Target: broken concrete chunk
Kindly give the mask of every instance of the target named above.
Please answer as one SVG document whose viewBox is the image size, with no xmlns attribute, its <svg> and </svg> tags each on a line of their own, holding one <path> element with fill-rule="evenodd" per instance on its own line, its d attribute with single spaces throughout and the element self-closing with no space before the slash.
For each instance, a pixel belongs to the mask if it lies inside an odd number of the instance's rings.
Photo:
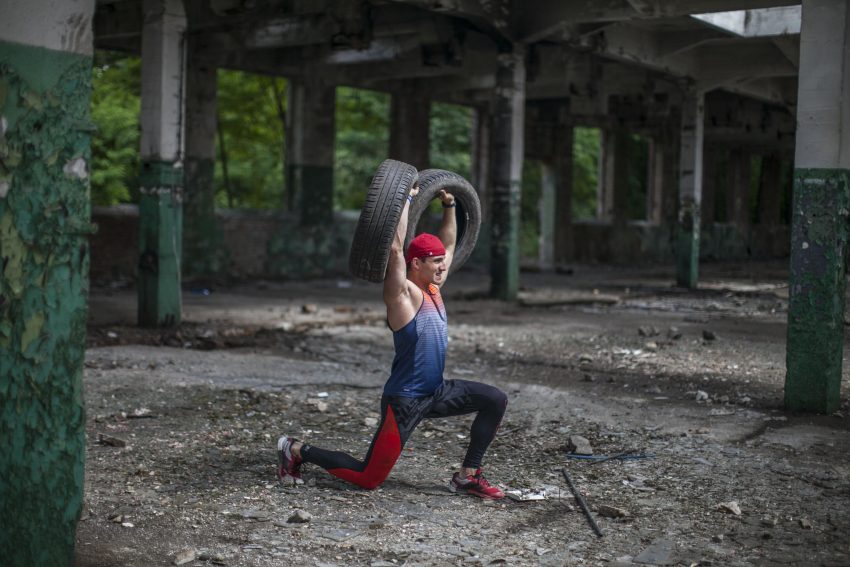
<svg viewBox="0 0 850 567">
<path fill-rule="evenodd" d="M 712 331 L 706 329 L 702 331 L 702 333 L 703 338 L 707 341 L 713 341 L 717 339 L 717 335 Z"/>
<path fill-rule="evenodd" d="M 300 510 L 295 510 L 293 514 L 287 519 L 287 523 L 306 523 L 310 522 L 312 518 L 311 514 L 305 511 L 298 509 Z"/>
<path fill-rule="evenodd" d="M 742 514 L 742 512 L 738 502 L 736 501 L 729 501 L 717 505 L 717 509 L 738 516 Z"/>
<path fill-rule="evenodd" d="M 675 563 L 671 558 L 673 547 L 673 542 L 665 539 L 659 539 L 654 541 L 645 549 L 632 560 L 637 564 L 660 565 L 671 565 Z"/>
<path fill-rule="evenodd" d="M 624 518 L 629 516 L 629 513 L 624 509 L 612 506 L 606 505 L 600 505 L 597 510 L 600 515 L 604 517 L 611 518 Z"/>
<path fill-rule="evenodd" d="M 645 337 L 651 337 L 659 335 L 659 331 L 656 327 L 652 326 L 641 326 L 638 330 L 639 335 Z"/>
<path fill-rule="evenodd" d="M 578 455 L 593 455 L 593 451 L 589 440 L 581 436 L 573 435 L 568 438 L 568 452 Z"/>
<path fill-rule="evenodd" d="M 173 565 L 183 565 L 191 562 L 196 559 L 196 549 L 185 549 L 177 553 L 173 561 Z"/>
<path fill-rule="evenodd" d="M 313 314 L 317 312 L 318 308 L 316 304 L 306 304 L 302 305 L 302 312 L 306 314 Z"/>
<path fill-rule="evenodd" d="M 127 444 L 125 440 L 107 435 L 103 434 L 98 434 L 98 444 L 105 445 L 115 447 L 126 447 Z"/>
<path fill-rule="evenodd" d="M 681 338 L 682 334 L 680 330 L 674 326 L 670 326 L 667 332 L 667 338 L 671 340 L 677 340 Z"/>
</svg>

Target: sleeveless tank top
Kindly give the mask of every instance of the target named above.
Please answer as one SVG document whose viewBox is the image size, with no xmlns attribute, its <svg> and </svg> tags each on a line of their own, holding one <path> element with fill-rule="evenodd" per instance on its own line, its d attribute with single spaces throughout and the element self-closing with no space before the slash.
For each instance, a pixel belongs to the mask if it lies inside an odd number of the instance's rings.
<svg viewBox="0 0 850 567">
<path fill-rule="evenodd" d="M 428 288 L 423 294 L 423 302 L 414 318 L 402 328 L 393 332 L 395 355 L 390 376 L 384 387 L 384 395 L 409 397 L 419 397 L 432 394 L 442 383 L 445 364 L 445 355 L 448 341 L 447 320 L 446 313 L 438 287 L 429 284 Z"/>
</svg>

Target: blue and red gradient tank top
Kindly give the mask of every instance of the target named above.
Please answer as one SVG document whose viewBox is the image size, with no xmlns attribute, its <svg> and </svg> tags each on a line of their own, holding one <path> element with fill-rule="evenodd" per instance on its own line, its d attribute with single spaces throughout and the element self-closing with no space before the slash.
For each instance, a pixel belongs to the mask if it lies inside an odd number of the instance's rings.
<svg viewBox="0 0 850 567">
<path fill-rule="evenodd" d="M 395 352 L 391 374 L 384 388 L 384 395 L 411 397 L 429 396 L 442 384 L 448 338 L 447 317 L 438 286 L 430 285 L 423 295 L 423 302 L 414 318 L 406 325 L 393 333 Z"/>
</svg>

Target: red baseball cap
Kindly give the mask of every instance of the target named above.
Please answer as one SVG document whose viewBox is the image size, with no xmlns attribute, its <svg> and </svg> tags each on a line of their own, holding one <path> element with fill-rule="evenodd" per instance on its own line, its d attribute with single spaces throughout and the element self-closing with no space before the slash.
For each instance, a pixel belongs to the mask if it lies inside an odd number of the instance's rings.
<svg viewBox="0 0 850 567">
<path fill-rule="evenodd" d="M 427 233 L 422 233 L 417 236 L 410 242 L 405 257 L 406 263 L 410 263 L 415 258 L 419 258 L 435 256 L 441 256 L 446 254 L 445 248 L 442 242 L 437 236 Z"/>
</svg>

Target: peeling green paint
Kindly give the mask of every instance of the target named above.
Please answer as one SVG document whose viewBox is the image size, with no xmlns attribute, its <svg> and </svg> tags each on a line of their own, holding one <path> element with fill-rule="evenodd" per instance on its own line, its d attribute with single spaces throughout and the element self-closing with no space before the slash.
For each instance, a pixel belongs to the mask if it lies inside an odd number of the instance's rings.
<svg viewBox="0 0 850 567">
<path fill-rule="evenodd" d="M 691 289 L 695 289 L 698 284 L 699 252 L 700 238 L 700 210 L 699 205 L 693 198 L 687 197 L 680 200 L 678 221 L 676 229 L 676 263 L 677 285 Z"/>
<path fill-rule="evenodd" d="M 794 177 L 789 295 L 788 330 L 786 359 L 785 406 L 792 410 L 830 413 L 838 409 L 842 371 L 846 274 L 846 257 L 848 250 L 848 217 L 850 213 L 850 169 L 796 169 Z"/>
<path fill-rule="evenodd" d="M 0 178 L 4 182 L 0 210 L 0 406 L 0 517 L 5 519 L 0 535 L 4 566 L 71 565 L 77 519 L 82 508 L 85 442 L 82 379 L 88 287 L 88 245 L 83 228 L 90 227 L 90 199 L 87 179 L 65 175 L 63 165 L 78 157 L 88 162 L 91 130 L 89 120 L 91 57 L 0 42 L 0 113 L 6 129 L 0 140 Z"/>
<path fill-rule="evenodd" d="M 163 161 L 148 161 L 143 163 L 139 179 L 141 197 L 139 205 L 140 231 L 139 248 L 140 252 L 138 290 L 138 317 L 140 326 L 167 327 L 179 325 L 181 318 L 181 307 L 182 205 L 183 170 L 171 162 Z"/>
</svg>

